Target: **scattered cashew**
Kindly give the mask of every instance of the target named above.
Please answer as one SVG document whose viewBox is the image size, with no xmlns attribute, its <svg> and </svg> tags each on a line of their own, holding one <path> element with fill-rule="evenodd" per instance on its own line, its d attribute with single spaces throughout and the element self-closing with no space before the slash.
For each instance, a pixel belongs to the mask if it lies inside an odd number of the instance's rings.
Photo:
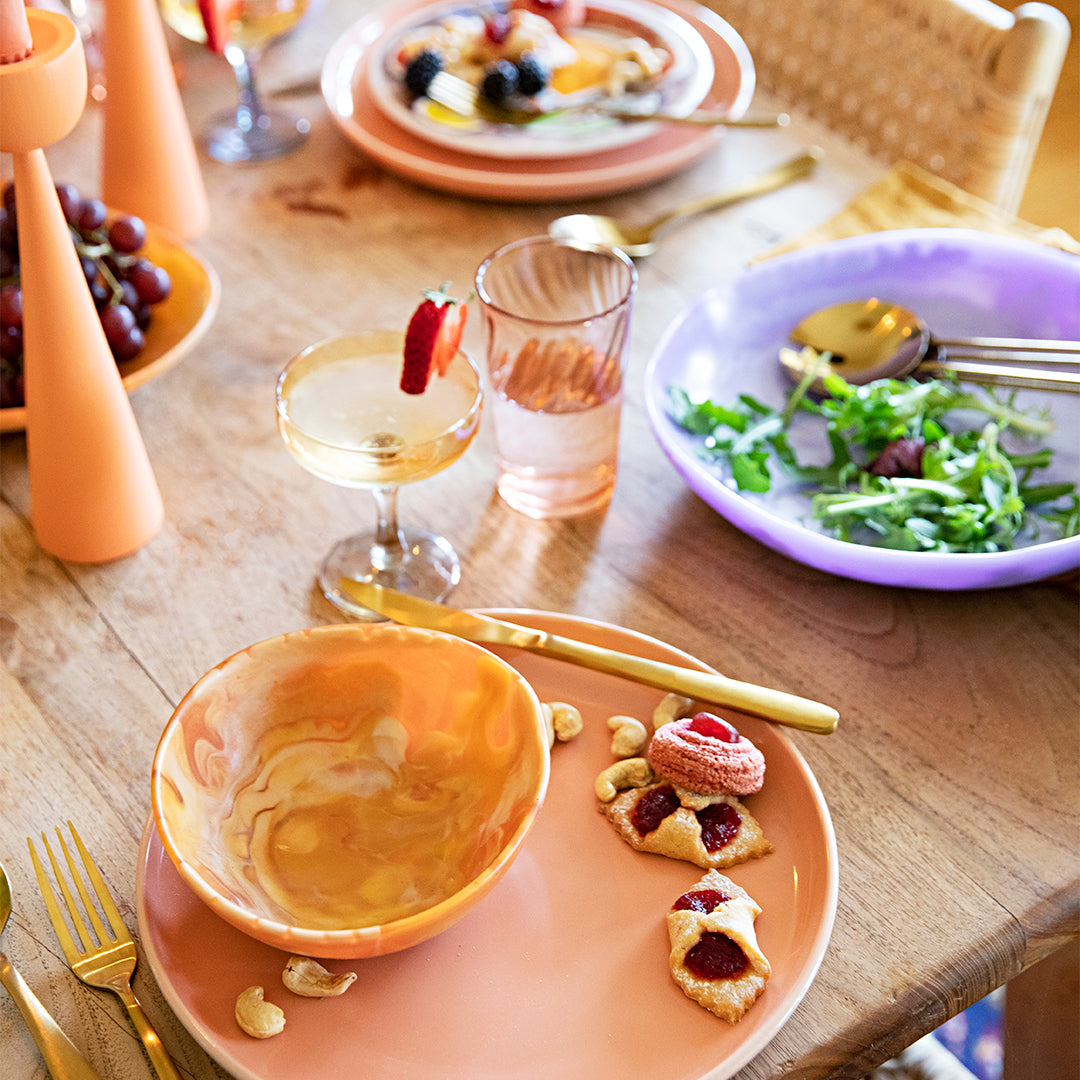
<svg viewBox="0 0 1080 1080">
<path fill-rule="evenodd" d="M 652 721 L 655 730 L 667 723 L 683 718 L 691 713 L 694 703 L 693 699 L 672 693 L 664 697 L 654 711 Z"/>
<path fill-rule="evenodd" d="M 550 702 L 542 705 L 549 732 L 549 744 L 553 745 L 555 738 L 563 742 L 569 741 L 576 737 L 583 730 L 583 721 L 580 711 L 574 706 L 560 702 Z"/>
<path fill-rule="evenodd" d="M 616 715 L 607 719 L 607 726 L 613 733 L 611 745 L 611 753 L 618 758 L 628 758 L 641 755 L 648 740 L 648 733 L 644 724 L 635 718 L 624 715 Z"/>
<path fill-rule="evenodd" d="M 238 996 L 235 1007 L 235 1016 L 238 1026 L 247 1034 L 255 1038 L 265 1039 L 279 1034 L 285 1026 L 284 1012 L 277 1006 L 265 1000 L 263 987 L 255 985 L 247 988 Z"/>
<path fill-rule="evenodd" d="M 600 773 L 595 782 L 594 788 L 597 796 L 602 802 L 611 802 L 619 791 L 628 788 L 639 788 L 648 785 L 655 777 L 646 757 L 633 757 L 618 761 Z"/>
<path fill-rule="evenodd" d="M 282 980 L 286 988 L 299 996 L 317 998 L 342 995 L 358 977 L 355 972 L 349 972 L 338 975 L 333 974 L 314 959 L 301 956 L 291 956 L 288 961 L 282 975 Z"/>
<path fill-rule="evenodd" d="M 553 747 L 556 739 L 554 724 L 554 711 L 552 705 L 548 703 L 541 703 L 541 707 L 548 739 L 549 747 Z"/>
</svg>

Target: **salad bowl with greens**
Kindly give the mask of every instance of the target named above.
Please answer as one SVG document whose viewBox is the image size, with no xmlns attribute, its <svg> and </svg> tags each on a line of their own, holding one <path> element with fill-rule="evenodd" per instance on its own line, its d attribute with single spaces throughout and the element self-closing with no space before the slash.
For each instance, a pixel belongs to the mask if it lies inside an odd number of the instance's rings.
<svg viewBox="0 0 1080 1080">
<path fill-rule="evenodd" d="M 940 335 L 1080 338 L 1080 258 L 1034 243 L 957 229 L 889 231 L 826 244 L 763 261 L 698 298 L 669 327 L 647 367 L 646 404 L 652 428 L 663 450 L 690 487 L 732 524 L 786 556 L 831 573 L 878 584 L 936 589 L 990 588 L 1019 584 L 1080 567 L 1080 394 L 993 389 L 945 380 L 883 380 L 861 388 L 827 376 L 825 394 L 810 392 L 810 378 L 794 387 L 778 360 L 792 327 L 807 313 L 836 301 L 879 296 L 915 309 Z"/>
</svg>

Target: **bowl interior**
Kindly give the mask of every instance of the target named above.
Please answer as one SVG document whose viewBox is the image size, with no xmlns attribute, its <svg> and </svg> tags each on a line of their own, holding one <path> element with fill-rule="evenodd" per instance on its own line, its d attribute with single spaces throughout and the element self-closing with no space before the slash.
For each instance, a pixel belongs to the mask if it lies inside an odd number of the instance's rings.
<svg viewBox="0 0 1080 1080">
<path fill-rule="evenodd" d="M 366 955 L 405 947 L 443 929 L 490 889 L 512 861 L 543 799 L 548 779 L 548 750 L 539 703 L 527 682 L 511 666 L 475 645 L 435 632 L 380 624 L 326 627 L 287 634 L 249 647 L 205 674 L 183 699 L 164 730 L 152 767 L 152 807 L 163 845 L 189 885 L 220 915 L 263 941 L 314 955 Z"/>
</svg>

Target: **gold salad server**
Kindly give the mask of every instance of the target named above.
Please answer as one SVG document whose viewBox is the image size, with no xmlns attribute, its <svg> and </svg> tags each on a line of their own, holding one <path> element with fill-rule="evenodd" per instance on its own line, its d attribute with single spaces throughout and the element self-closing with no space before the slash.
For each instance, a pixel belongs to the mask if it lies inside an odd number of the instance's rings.
<svg viewBox="0 0 1080 1080">
<path fill-rule="evenodd" d="M 384 587 L 343 578 L 338 581 L 340 589 L 362 605 L 399 623 L 441 631 L 481 644 L 518 648 L 705 702 L 731 707 L 776 723 L 818 734 L 829 734 L 836 730 L 840 714 L 830 706 L 780 691 L 734 680 L 714 672 L 700 671 L 603 648 L 489 617 L 462 611 Z"/>
</svg>

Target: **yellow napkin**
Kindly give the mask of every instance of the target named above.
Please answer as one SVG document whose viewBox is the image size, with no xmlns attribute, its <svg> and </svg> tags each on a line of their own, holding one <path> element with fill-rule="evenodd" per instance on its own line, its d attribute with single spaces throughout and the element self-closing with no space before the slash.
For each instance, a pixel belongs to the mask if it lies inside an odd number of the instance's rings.
<svg viewBox="0 0 1080 1080">
<path fill-rule="evenodd" d="M 1039 227 L 1023 221 L 988 202 L 911 163 L 899 162 L 878 181 L 854 199 L 832 219 L 770 250 L 763 258 L 828 241 L 878 231 L 926 227 L 959 227 L 1024 238 L 1080 255 L 1080 244 L 1063 229 Z"/>
</svg>

